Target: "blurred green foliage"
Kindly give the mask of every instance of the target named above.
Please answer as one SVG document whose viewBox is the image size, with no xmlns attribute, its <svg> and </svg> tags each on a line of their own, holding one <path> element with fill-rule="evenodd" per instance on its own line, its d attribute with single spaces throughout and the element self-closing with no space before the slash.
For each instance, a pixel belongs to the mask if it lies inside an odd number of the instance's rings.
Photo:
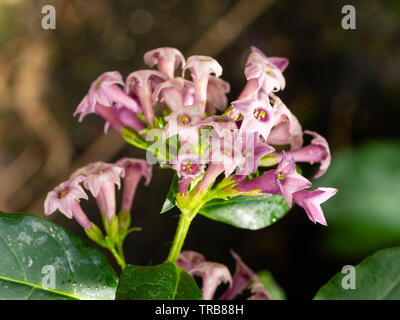
<svg viewBox="0 0 400 320">
<path fill-rule="evenodd" d="M 324 205 L 324 210 L 329 227 L 322 235 L 323 247 L 329 255 L 339 256 L 357 259 L 366 255 L 378 249 L 391 245 L 400 244 L 400 143 L 385 141 L 374 141 L 366 143 L 355 149 L 337 153 L 332 160 L 333 164 L 325 176 L 315 183 L 319 186 L 328 185 L 339 189 L 338 194 Z"/>
</svg>

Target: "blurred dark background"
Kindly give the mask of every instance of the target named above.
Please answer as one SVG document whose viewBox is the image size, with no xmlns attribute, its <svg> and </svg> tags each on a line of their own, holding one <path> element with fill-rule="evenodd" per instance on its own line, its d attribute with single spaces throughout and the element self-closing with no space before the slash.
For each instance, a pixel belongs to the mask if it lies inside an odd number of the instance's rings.
<svg viewBox="0 0 400 320">
<path fill-rule="evenodd" d="M 94 79 L 103 72 L 117 70 L 124 76 L 137 69 L 145 68 L 142 57 L 147 50 L 163 46 L 179 48 L 186 55 L 201 54 L 214 56 L 223 67 L 223 78 L 231 83 L 230 101 L 234 100 L 245 83 L 244 66 L 251 45 L 255 45 L 270 56 L 285 56 L 291 61 L 285 73 L 287 87 L 279 95 L 299 119 L 305 129 L 317 131 L 328 139 L 333 155 L 330 171 L 316 185 L 339 188 L 339 193 L 323 206 L 329 226 L 313 225 L 302 209 L 295 207 L 280 221 L 268 228 L 256 231 L 240 230 L 199 216 L 193 223 L 184 248 L 202 252 L 210 260 L 225 263 L 233 270 L 234 264 L 228 249 L 234 249 L 254 270 L 269 269 L 291 299 L 311 299 L 322 285 L 345 265 L 358 263 L 362 258 L 380 248 L 400 244 L 400 149 L 399 145 L 400 35 L 400 0 L 329 1 L 246 0 L 131 0 L 111 1 L 101 0 L 69 1 L 0 0 L 0 209 L 9 212 L 29 212 L 43 217 L 43 203 L 46 193 L 69 176 L 73 169 L 93 161 L 114 161 L 123 156 L 144 157 L 144 153 L 128 145 L 114 132 L 103 135 L 103 120 L 95 116 L 88 116 L 81 125 L 72 114 Z M 160 216 L 159 212 L 168 190 L 174 172 L 154 167 L 154 177 L 149 187 L 140 186 L 133 207 L 133 223 L 144 230 L 130 236 L 126 242 L 127 261 L 132 264 L 148 265 L 161 263 L 166 257 L 177 225 L 177 210 Z M 57 13 L 57 30 L 41 29 L 41 7 L 46 4 L 55 5 Z M 350 4 L 356 8 L 356 30 L 345 30 L 341 28 L 342 6 Z M 77 224 L 56 213 L 48 218 L 85 237 Z M 90 202 L 84 206 L 92 220 L 100 222 L 94 203 Z M 304 170 L 310 178 L 317 168 L 305 165 Z"/>
</svg>

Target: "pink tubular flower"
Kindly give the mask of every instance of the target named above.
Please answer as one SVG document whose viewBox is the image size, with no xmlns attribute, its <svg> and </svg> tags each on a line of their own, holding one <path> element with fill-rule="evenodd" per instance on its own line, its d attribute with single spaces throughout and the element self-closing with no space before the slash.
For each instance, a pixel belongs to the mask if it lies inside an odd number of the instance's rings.
<svg viewBox="0 0 400 320">
<path fill-rule="evenodd" d="M 170 164 L 173 169 L 176 170 L 178 177 L 182 180 L 189 178 L 192 180 L 200 176 L 204 172 L 205 166 L 204 161 L 200 155 L 192 153 L 184 153 L 178 155 Z"/>
<path fill-rule="evenodd" d="M 259 177 L 244 181 L 238 184 L 235 188 L 239 191 L 245 191 L 260 190 L 264 193 L 277 194 L 281 194 L 290 208 L 292 204 L 292 197 L 295 192 L 302 190 L 311 186 L 311 182 L 299 174 L 297 173 L 294 159 L 289 159 L 284 155 L 277 168 L 268 171 Z"/>
<path fill-rule="evenodd" d="M 301 147 L 303 143 L 303 139 L 302 137 L 303 133 L 302 128 L 299 122 L 296 117 L 295 117 L 281 100 L 281 99 L 272 93 L 271 92 L 270 98 L 273 102 L 273 114 L 274 124 L 269 136 L 268 137 L 268 143 L 274 145 L 283 145 L 290 144 L 292 149 L 297 149 Z"/>
<path fill-rule="evenodd" d="M 230 92 L 230 84 L 222 79 L 211 76 L 210 75 L 207 88 L 206 111 L 207 114 L 215 114 L 215 110 L 223 111 L 226 109 L 228 102 L 226 94 Z"/>
<path fill-rule="evenodd" d="M 204 300 L 212 300 L 214 296 L 216 290 L 218 286 L 222 283 L 227 283 L 232 284 L 232 278 L 229 269 L 225 265 L 213 262 L 200 262 L 191 269 L 189 273 L 193 276 L 199 276 L 203 278 L 202 287 L 202 292 Z"/>
<path fill-rule="evenodd" d="M 170 79 L 174 78 L 174 72 L 180 65 L 185 66 L 185 59 L 181 52 L 177 49 L 168 47 L 159 48 L 146 52 L 144 56 L 144 60 L 146 64 L 150 67 L 152 67 L 157 64 L 158 70 L 163 73 L 167 75 Z"/>
<path fill-rule="evenodd" d="M 146 177 L 145 178 L 145 185 L 148 185 L 150 182 L 152 174 L 152 167 L 149 163 L 144 160 L 140 159 L 128 158 L 123 158 L 116 162 L 116 166 L 123 168 L 124 172 L 124 190 L 121 209 L 121 212 L 130 213 L 132 205 L 137 186 L 142 176 Z"/>
<path fill-rule="evenodd" d="M 74 116 L 80 113 L 79 122 L 81 122 L 86 115 L 92 113 L 98 113 L 104 116 L 96 108 L 97 105 L 110 108 L 112 107 L 114 103 L 119 103 L 134 112 L 140 112 L 141 110 L 140 106 L 130 97 L 119 88 L 118 85 L 123 85 L 122 77 L 119 72 L 105 72 L 93 82 L 87 95 L 83 99 L 75 111 Z M 110 120 L 107 117 L 106 120 Z"/>
<path fill-rule="evenodd" d="M 253 47 L 251 53 L 248 58 L 245 69 L 245 75 L 248 82 L 239 97 L 239 99 L 250 97 L 262 87 L 267 94 L 285 89 L 285 80 L 282 73 L 288 64 L 288 60 L 284 58 L 276 58 L 274 57 L 268 58 L 257 48 Z"/>
<path fill-rule="evenodd" d="M 314 178 L 318 178 L 324 174 L 328 168 L 330 164 L 331 160 L 331 155 L 328 143 L 325 138 L 324 138 L 315 132 L 306 130 L 305 133 L 313 136 L 314 138 L 311 142 L 311 144 L 302 148 L 296 150 L 288 151 L 287 156 L 293 157 L 297 163 L 298 162 L 321 163 L 319 169 Z M 277 154 L 278 159 L 283 156 L 281 154 Z"/>
<path fill-rule="evenodd" d="M 205 257 L 201 254 L 197 252 L 188 250 L 184 251 L 182 251 L 179 255 L 177 260 L 176 263 L 178 266 L 184 269 L 188 272 L 190 272 L 194 267 L 200 263 L 205 262 Z"/>
<path fill-rule="evenodd" d="M 44 203 L 44 207 L 45 215 L 49 215 L 58 209 L 58 210 L 71 220 L 74 217 L 77 222 L 85 229 L 91 229 L 91 223 L 82 209 L 79 203 L 79 199 L 83 199 L 87 200 L 88 198 L 87 194 L 84 191 L 80 184 L 85 178 L 82 176 L 78 176 L 74 178 L 62 183 L 58 186 L 48 193 Z"/>
<path fill-rule="evenodd" d="M 237 125 L 235 121 L 230 117 L 225 115 L 217 115 L 215 116 L 211 116 L 194 124 L 197 127 L 201 128 L 209 126 L 213 128 L 219 137 L 222 138 L 227 134 L 231 134 L 231 132 L 237 130 Z"/>
<path fill-rule="evenodd" d="M 192 56 L 187 59 L 187 62 L 183 70 L 183 75 L 188 68 L 191 72 L 195 88 L 196 98 L 196 103 L 199 107 L 201 112 L 204 113 L 206 104 L 207 94 L 207 88 L 210 74 L 214 73 L 215 77 L 219 77 L 222 73 L 222 68 L 220 64 L 214 59 L 210 57 L 206 56 L 199 56 L 195 55 L 197 56 Z"/>
<path fill-rule="evenodd" d="M 257 169 L 259 162 L 262 157 L 275 151 L 273 147 L 266 143 L 261 140 L 258 133 L 253 133 L 246 136 L 246 143 L 242 149 L 242 154 L 245 158 L 245 163 L 242 169 L 237 174 L 241 176 L 246 176 L 251 173 L 255 173 Z"/>
<path fill-rule="evenodd" d="M 131 73 L 126 79 L 125 88 L 125 92 L 129 95 L 136 95 L 138 98 L 143 109 L 146 120 L 150 126 L 153 126 L 154 119 L 154 115 L 152 95 L 152 91 L 155 86 L 163 81 L 167 80 L 167 76 L 160 72 L 153 70 L 140 70 Z"/>
<path fill-rule="evenodd" d="M 173 112 L 164 118 L 168 121 L 168 123 L 164 130 L 163 134 L 163 138 L 166 139 L 177 134 L 178 134 L 180 138 L 194 145 L 198 146 L 199 139 L 198 128 L 193 125 L 204 118 L 204 114 L 195 106 L 187 106 L 180 110 Z"/>
<path fill-rule="evenodd" d="M 106 215 L 108 221 L 110 222 L 115 215 L 116 211 L 115 186 L 116 184 L 120 189 L 120 177 L 124 175 L 124 170 L 117 165 L 101 162 L 95 162 L 76 170 L 71 176 L 72 179 L 78 176 L 85 176 L 84 184 L 85 188 L 89 190 L 96 199 L 101 213 Z"/>
<path fill-rule="evenodd" d="M 259 93 L 250 99 L 238 100 L 232 103 L 235 109 L 242 114 L 243 114 L 244 118 L 240 128 L 240 132 L 244 134 L 248 134 L 256 132 L 260 134 L 266 141 L 271 131 L 272 127 L 274 123 L 273 115 L 273 111 L 268 95 L 261 91 Z"/>
<path fill-rule="evenodd" d="M 315 223 L 319 223 L 326 226 L 327 225 L 322 209 L 320 205 L 336 194 L 338 190 L 333 188 L 322 188 L 322 187 L 312 191 L 302 190 L 297 192 L 293 194 L 293 199 L 295 203 L 302 207 L 303 207 L 311 221 Z"/>
<path fill-rule="evenodd" d="M 259 288 L 254 288 L 254 283 L 262 283 L 258 277 L 242 260 L 239 255 L 238 255 L 231 249 L 231 253 L 234 258 L 236 262 L 236 270 L 233 279 L 231 287 L 226 290 L 219 299 L 222 300 L 232 300 L 238 295 L 246 289 L 249 289 L 253 291 L 256 289 L 259 290 Z M 265 297 L 267 299 L 271 299 L 271 298 L 267 291 Z M 259 295 L 258 298 L 262 298 Z"/>
</svg>

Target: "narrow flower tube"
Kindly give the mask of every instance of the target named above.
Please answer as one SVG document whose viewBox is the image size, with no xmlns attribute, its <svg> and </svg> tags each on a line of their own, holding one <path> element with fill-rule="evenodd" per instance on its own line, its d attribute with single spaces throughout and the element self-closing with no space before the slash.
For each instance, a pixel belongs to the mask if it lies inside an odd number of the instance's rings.
<svg viewBox="0 0 400 320">
<path fill-rule="evenodd" d="M 284 197 L 287 204 L 290 208 L 292 205 L 292 198 L 294 193 L 309 187 L 312 185 L 310 181 L 297 173 L 295 163 L 293 159 L 290 159 L 284 155 L 277 168 L 275 169 L 269 170 L 261 176 L 253 179 L 242 181 L 234 188 L 239 191 L 244 191 L 261 190 L 262 193 L 280 194 Z"/>
<path fill-rule="evenodd" d="M 216 164 L 210 163 L 202 179 L 199 183 L 197 187 L 197 192 L 202 192 L 208 190 L 208 188 L 212 186 L 216 179 L 220 174 L 224 172 L 224 165 L 218 163 Z"/>
<path fill-rule="evenodd" d="M 123 158 L 116 162 L 116 166 L 118 166 L 124 169 L 124 189 L 121 208 L 121 212 L 130 213 L 132 206 L 138 183 L 143 175 L 146 178 L 145 185 L 148 185 L 150 182 L 152 174 L 152 167 L 149 163 L 144 160 L 131 158 Z"/>
<path fill-rule="evenodd" d="M 140 70 L 131 73 L 126 79 L 125 88 L 125 92 L 129 95 L 136 95 L 139 100 L 145 116 L 146 120 L 150 126 L 153 126 L 154 118 L 153 101 L 152 97 L 153 89 L 156 85 L 166 80 L 167 80 L 167 76 L 160 72 L 152 70 Z"/>
<path fill-rule="evenodd" d="M 138 118 L 136 114 L 129 109 L 123 106 L 117 104 L 113 109 L 107 108 L 103 112 L 113 112 L 113 114 L 107 115 L 101 115 L 107 120 L 104 127 L 104 132 L 107 133 L 110 126 L 112 126 L 116 131 L 121 132 L 122 127 L 130 127 L 134 129 L 139 132 L 145 128 L 144 123 Z M 109 116 L 110 120 L 107 119 L 106 116 Z"/>
<path fill-rule="evenodd" d="M 211 57 L 207 56 L 199 56 L 195 55 L 197 56 L 192 56 L 187 59 L 187 62 L 183 70 L 183 75 L 186 70 L 190 70 L 194 84 L 195 88 L 196 99 L 196 103 L 199 107 L 201 112 L 204 113 L 205 111 L 207 96 L 207 89 L 209 78 L 212 73 L 214 74 L 216 78 L 220 77 L 222 73 L 222 67 L 216 60 Z"/>
</svg>

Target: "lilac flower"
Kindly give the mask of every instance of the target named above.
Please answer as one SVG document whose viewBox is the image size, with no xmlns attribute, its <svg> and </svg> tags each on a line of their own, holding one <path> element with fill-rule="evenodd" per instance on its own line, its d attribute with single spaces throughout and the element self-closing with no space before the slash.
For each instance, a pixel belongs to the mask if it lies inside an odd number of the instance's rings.
<svg viewBox="0 0 400 320">
<path fill-rule="evenodd" d="M 281 90 L 283 90 L 285 86 L 285 81 L 282 72 L 288 65 L 288 60 L 284 58 L 268 58 L 259 50 L 254 47 L 253 51 L 248 58 L 245 69 L 245 75 L 248 82 L 241 94 L 239 99 L 252 96 L 258 89 L 263 88 L 267 94 Z"/>
<path fill-rule="evenodd" d="M 203 278 L 202 287 L 202 292 L 204 300 L 212 300 L 214 296 L 216 290 L 218 286 L 222 283 L 227 283 L 232 284 L 232 278 L 229 269 L 225 265 L 213 262 L 201 262 L 195 265 L 191 269 L 189 273 L 193 276 L 199 276 Z"/>
<path fill-rule="evenodd" d="M 207 96 L 207 89 L 209 78 L 212 73 L 218 78 L 222 73 L 222 68 L 218 62 L 214 59 L 210 57 L 206 56 L 199 56 L 195 55 L 197 56 L 192 56 L 187 59 L 187 62 L 183 70 L 183 75 L 188 68 L 191 72 L 195 88 L 196 98 L 196 104 L 200 107 L 200 111 L 204 113 L 205 109 L 206 102 Z"/>
<path fill-rule="evenodd" d="M 251 50 L 252 52 L 256 52 L 265 58 L 269 60 L 269 62 L 270 62 L 279 68 L 281 72 L 285 72 L 284 71 L 287 67 L 289 64 L 289 60 L 285 58 L 279 57 L 269 57 L 267 58 L 265 54 L 258 48 L 255 46 L 251 46 Z"/>
<path fill-rule="evenodd" d="M 85 188 L 89 190 L 96 199 L 102 214 L 106 215 L 108 221 L 110 222 L 115 215 L 116 211 L 115 186 L 116 184 L 120 189 L 120 177 L 124 175 L 124 170 L 120 167 L 115 165 L 102 162 L 94 162 L 75 171 L 71 176 L 72 179 L 78 176 L 85 176 L 84 183 Z"/>
<path fill-rule="evenodd" d="M 236 110 L 243 114 L 244 118 L 240 128 L 241 133 L 249 134 L 254 132 L 258 132 L 266 141 L 274 123 L 272 105 L 271 107 L 268 95 L 261 91 L 259 93 L 250 99 L 238 100 L 232 103 L 232 104 Z"/>
<path fill-rule="evenodd" d="M 163 138 L 166 139 L 177 134 L 178 134 L 180 138 L 192 144 L 197 146 L 199 141 L 198 128 L 193 125 L 204 118 L 204 114 L 195 106 L 188 106 L 178 111 L 174 111 L 165 118 L 168 122 L 168 123 L 164 130 L 163 134 Z"/>
<path fill-rule="evenodd" d="M 83 99 L 75 111 L 74 116 L 80 113 L 79 122 L 81 122 L 86 115 L 92 113 L 99 113 L 95 106 L 99 105 L 111 108 L 114 103 L 119 103 L 134 112 L 141 112 L 141 107 L 130 97 L 119 88 L 118 85 L 123 85 L 122 77 L 119 72 L 106 72 L 97 78 L 91 85 L 89 92 Z"/>
<path fill-rule="evenodd" d="M 272 300 L 272 297 L 265 287 L 261 282 L 262 281 L 256 281 L 252 283 L 251 283 L 249 287 L 250 291 L 252 295 L 248 300 Z"/>
<path fill-rule="evenodd" d="M 82 176 L 78 176 L 73 179 L 71 179 L 62 183 L 58 186 L 48 193 L 44 203 L 44 207 L 45 215 L 49 215 L 58 209 L 58 210 L 71 220 L 74 217 L 77 222 L 85 229 L 89 229 L 93 226 L 80 206 L 79 199 L 88 199 L 87 195 L 84 191 L 80 184 L 85 178 Z"/>
<path fill-rule="evenodd" d="M 258 133 L 253 133 L 246 135 L 246 142 L 243 146 L 242 150 L 242 154 L 245 159 L 245 163 L 243 167 L 237 174 L 245 178 L 248 174 L 256 172 L 260 159 L 266 155 L 271 153 L 276 150 L 267 143 L 263 142 Z"/>
<path fill-rule="evenodd" d="M 239 255 L 238 255 L 232 250 L 230 251 L 236 262 L 236 270 L 233 279 L 231 287 L 226 290 L 219 299 L 222 300 L 232 300 L 246 289 L 250 289 L 254 292 L 255 290 L 260 291 L 258 284 L 254 289 L 254 283 L 262 283 L 258 277 L 242 260 Z M 271 298 L 267 291 L 265 297 L 266 298 Z M 259 295 L 256 297 L 261 298 L 261 296 Z"/>
<path fill-rule="evenodd" d="M 193 267 L 200 263 L 205 262 L 205 257 L 201 254 L 197 252 L 188 250 L 184 251 L 180 253 L 176 262 L 177 265 L 189 272 L 193 269 Z"/>
<path fill-rule="evenodd" d="M 146 120 L 150 126 L 153 126 L 154 116 L 152 93 L 153 87 L 162 82 L 167 80 L 167 76 L 160 72 L 153 70 L 140 70 L 131 73 L 126 80 L 125 87 L 125 91 L 128 95 L 132 96 L 137 96 L 143 109 Z"/>
<path fill-rule="evenodd" d="M 225 172 L 225 177 L 230 176 L 237 167 L 242 169 L 245 164 L 246 159 L 242 152 L 243 143 L 242 142 L 243 137 L 237 132 L 227 132 L 224 136 L 217 138 L 213 137 L 211 147 L 211 160 L 213 164 L 222 164 Z"/>
<path fill-rule="evenodd" d="M 292 204 L 292 197 L 295 192 L 302 190 L 311 186 L 311 182 L 299 174 L 297 173 L 294 158 L 290 159 L 284 155 L 277 168 L 268 171 L 259 177 L 244 181 L 238 184 L 235 188 L 239 191 L 245 191 L 260 190 L 264 193 L 277 194 L 281 194 L 290 208 Z"/>
<path fill-rule="evenodd" d="M 144 60 L 146 64 L 150 67 L 152 67 L 157 64 L 158 70 L 163 73 L 167 75 L 170 79 L 174 78 L 174 72 L 180 65 L 185 66 L 185 59 L 181 52 L 177 49 L 168 47 L 159 48 L 146 52 L 144 56 Z"/>
<path fill-rule="evenodd" d="M 192 153 L 182 153 L 184 154 L 179 154 L 176 158 L 172 160 L 170 164 L 173 169 L 176 170 L 178 176 L 181 180 L 189 178 L 194 179 L 198 177 L 203 173 L 205 168 L 204 159 L 200 155 Z"/>
<path fill-rule="evenodd" d="M 123 158 L 116 162 L 116 166 L 123 168 L 124 172 L 124 191 L 123 195 L 121 208 L 121 212 L 130 213 L 133 201 L 137 186 L 142 176 L 146 177 L 145 178 L 145 185 L 149 185 L 152 175 L 152 167 L 149 163 L 144 160 L 140 159 L 128 158 Z"/>
<path fill-rule="evenodd" d="M 295 203 L 302 207 L 303 207 L 311 221 L 315 223 L 319 223 L 323 225 L 327 225 L 322 209 L 320 204 L 326 201 L 330 198 L 337 193 L 338 190 L 333 188 L 322 188 L 322 187 L 312 191 L 302 190 L 297 192 L 293 194 L 293 199 Z"/>
<path fill-rule="evenodd" d="M 325 173 L 329 166 L 331 161 L 331 156 L 329 147 L 328 143 L 325 138 L 324 138 L 315 132 L 306 130 L 305 133 L 313 136 L 314 138 L 311 142 L 311 144 L 300 149 L 289 151 L 287 152 L 287 156 L 293 157 L 297 163 L 298 162 L 321 163 L 317 174 L 313 177 L 317 178 L 321 176 Z M 277 154 L 278 159 L 283 155 Z"/>
<path fill-rule="evenodd" d="M 206 111 L 207 114 L 215 114 L 215 110 L 223 111 L 226 109 L 228 102 L 226 94 L 230 92 L 230 84 L 222 79 L 211 76 L 210 75 L 207 88 Z"/>
<path fill-rule="evenodd" d="M 271 92 L 270 98 L 273 102 L 273 114 L 274 124 L 267 141 L 269 144 L 278 145 L 283 145 L 290 144 L 292 149 L 297 149 L 301 147 L 303 143 L 302 135 L 303 135 L 302 127 L 296 117 L 295 117 L 281 100 L 281 99 L 272 93 Z"/>
<path fill-rule="evenodd" d="M 229 134 L 233 131 L 237 130 L 238 128 L 236 123 L 231 117 L 224 115 L 217 115 L 215 116 L 211 116 L 194 124 L 195 126 L 200 128 L 209 126 L 213 128 L 216 132 L 219 137 L 222 138 L 227 134 Z"/>
</svg>

